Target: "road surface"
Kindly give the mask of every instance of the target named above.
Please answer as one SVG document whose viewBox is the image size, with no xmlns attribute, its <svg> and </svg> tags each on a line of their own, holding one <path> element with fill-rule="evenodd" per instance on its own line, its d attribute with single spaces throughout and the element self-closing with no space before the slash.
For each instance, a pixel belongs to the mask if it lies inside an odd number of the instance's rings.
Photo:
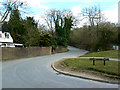
<svg viewBox="0 0 120 90">
<path fill-rule="evenodd" d="M 53 54 L 54 55 L 39 56 L 41 57 L 28 58 L 15 60 L 5 61 L 2 64 L 2 88 L 118 88 L 118 85 L 116 84 L 111 84 L 105 83 L 89 80 L 74 77 L 66 76 L 61 74 L 57 74 L 51 67 L 51 65 L 53 62 L 58 60 L 64 58 L 72 57 L 84 54 L 87 51 L 82 50 L 72 47 L 68 47 L 70 51 L 69 52 Z"/>
</svg>

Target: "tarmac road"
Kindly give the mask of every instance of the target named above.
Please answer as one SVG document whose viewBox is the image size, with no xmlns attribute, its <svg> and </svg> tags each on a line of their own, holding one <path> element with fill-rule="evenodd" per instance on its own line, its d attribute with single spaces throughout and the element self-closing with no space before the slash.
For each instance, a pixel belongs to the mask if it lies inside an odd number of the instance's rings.
<svg viewBox="0 0 120 90">
<path fill-rule="evenodd" d="M 2 62 L 2 88 L 118 88 L 118 86 L 117 84 L 113 84 L 105 83 L 89 80 L 79 78 L 68 76 L 63 75 L 56 72 L 51 68 L 51 65 L 53 62 L 63 58 L 73 57 L 87 53 L 86 52 L 85 50 L 81 50 L 73 47 L 68 46 L 70 47 L 68 47 L 70 51 L 69 52 L 53 54 L 51 55 L 41 56 L 39 57 L 27 58 L 15 60 L 6 61 Z"/>
</svg>

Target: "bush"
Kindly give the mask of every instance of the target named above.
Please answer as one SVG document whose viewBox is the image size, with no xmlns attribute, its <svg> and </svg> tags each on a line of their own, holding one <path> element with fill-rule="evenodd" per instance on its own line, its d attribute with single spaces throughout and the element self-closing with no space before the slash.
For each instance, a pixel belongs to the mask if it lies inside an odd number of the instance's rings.
<svg viewBox="0 0 120 90">
<path fill-rule="evenodd" d="M 44 46 L 48 47 L 46 46 L 52 46 L 52 42 L 51 38 L 53 38 L 48 34 L 43 34 L 45 35 L 40 35 L 39 46 L 42 46 L 40 47 Z"/>
<path fill-rule="evenodd" d="M 89 26 L 83 26 L 85 27 L 75 29 L 71 31 L 70 40 L 70 45 L 71 45 L 81 48 L 91 51 L 98 51 L 102 50 L 100 51 L 111 49 L 111 44 L 118 44 L 118 33 L 117 29 L 114 24 L 113 24 L 106 22 L 104 23 L 100 23 L 98 29 L 96 26 L 92 27 L 91 31 L 89 28 Z"/>
<path fill-rule="evenodd" d="M 57 44 L 60 46 L 67 47 L 67 42 L 68 42 L 66 38 L 62 37 L 58 37 L 56 40 Z"/>
<path fill-rule="evenodd" d="M 55 39 L 53 38 L 51 38 L 52 44 L 52 51 L 56 49 L 57 45 L 57 43 Z"/>
</svg>

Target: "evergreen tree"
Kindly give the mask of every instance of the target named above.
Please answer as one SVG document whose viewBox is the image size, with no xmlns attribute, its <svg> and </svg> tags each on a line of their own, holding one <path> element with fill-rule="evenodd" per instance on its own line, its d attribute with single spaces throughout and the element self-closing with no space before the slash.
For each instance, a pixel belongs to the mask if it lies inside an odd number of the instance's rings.
<svg viewBox="0 0 120 90">
<path fill-rule="evenodd" d="M 26 17 L 28 18 L 24 21 L 25 31 L 25 37 L 24 35 L 25 39 L 25 46 L 39 46 L 40 33 L 37 27 L 38 23 L 35 21 L 33 17 Z"/>
<path fill-rule="evenodd" d="M 15 43 L 24 43 L 24 31 L 25 33 L 24 28 L 23 21 L 21 17 L 18 9 L 16 9 L 12 11 L 10 15 L 10 18 L 8 22 L 8 28 L 12 36 Z"/>
<path fill-rule="evenodd" d="M 58 13 L 57 18 L 55 21 L 55 30 L 57 38 L 56 36 L 56 38 L 57 44 L 61 46 L 65 46 L 65 48 L 68 44 L 70 37 L 70 31 L 73 25 L 72 23 L 73 23 L 72 17 L 73 16 L 68 13 L 66 16 L 62 13 L 63 14 Z"/>
</svg>

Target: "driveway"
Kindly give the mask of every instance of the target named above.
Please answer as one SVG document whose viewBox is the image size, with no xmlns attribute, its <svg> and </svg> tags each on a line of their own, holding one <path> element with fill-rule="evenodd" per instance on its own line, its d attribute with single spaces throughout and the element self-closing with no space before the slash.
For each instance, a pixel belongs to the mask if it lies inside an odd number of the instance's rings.
<svg viewBox="0 0 120 90">
<path fill-rule="evenodd" d="M 5 88 L 118 88 L 118 85 L 116 84 L 111 84 L 105 83 L 89 80 L 78 78 L 67 76 L 60 74 L 56 73 L 51 67 L 51 63 L 60 59 L 65 58 L 73 57 L 87 53 L 86 52 L 85 50 L 81 50 L 73 47 L 68 47 L 70 51 L 69 52 L 53 54 L 54 55 L 39 56 L 41 57 L 28 58 L 15 60 L 5 61 L 2 64 L 2 87 Z"/>
</svg>

